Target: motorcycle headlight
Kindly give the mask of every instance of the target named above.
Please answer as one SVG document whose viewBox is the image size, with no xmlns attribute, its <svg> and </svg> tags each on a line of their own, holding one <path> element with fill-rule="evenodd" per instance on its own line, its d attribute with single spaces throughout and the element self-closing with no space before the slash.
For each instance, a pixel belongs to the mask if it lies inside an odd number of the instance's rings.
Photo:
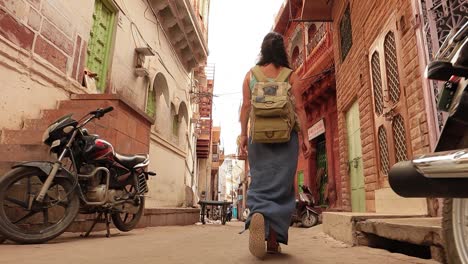
<svg viewBox="0 0 468 264">
<path fill-rule="evenodd" d="M 44 132 L 42 138 L 42 142 L 45 143 L 45 142 L 49 137 L 49 128 L 47 128 Z"/>
</svg>

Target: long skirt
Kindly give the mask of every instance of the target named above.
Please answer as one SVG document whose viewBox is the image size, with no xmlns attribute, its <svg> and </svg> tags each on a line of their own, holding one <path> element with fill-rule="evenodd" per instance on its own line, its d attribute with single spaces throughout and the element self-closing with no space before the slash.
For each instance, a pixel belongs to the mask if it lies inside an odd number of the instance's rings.
<svg viewBox="0 0 468 264">
<path fill-rule="evenodd" d="M 247 206 L 250 210 L 250 214 L 247 219 L 245 228 L 248 229 L 253 213 L 261 213 L 265 219 L 265 237 L 268 238 L 271 227 L 277 234 L 277 242 L 287 244 L 288 240 L 288 231 L 292 215 L 295 209 L 295 201 L 294 180 L 297 167 L 299 146 L 297 132 L 293 131 L 289 142 L 285 143 L 266 144 L 262 143 L 249 143 L 248 148 L 248 156 L 250 168 L 251 182 L 247 194 Z"/>
</svg>

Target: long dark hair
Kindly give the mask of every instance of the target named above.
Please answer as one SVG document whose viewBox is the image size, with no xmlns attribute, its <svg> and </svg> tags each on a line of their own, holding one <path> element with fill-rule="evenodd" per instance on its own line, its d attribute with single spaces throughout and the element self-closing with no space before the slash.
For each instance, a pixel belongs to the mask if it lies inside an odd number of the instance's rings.
<svg viewBox="0 0 468 264">
<path fill-rule="evenodd" d="M 257 64 L 260 66 L 264 66 L 271 63 L 275 65 L 275 67 L 285 67 L 290 68 L 289 65 L 288 58 L 285 47 L 283 37 L 281 34 L 274 32 L 269 32 L 264 38 L 261 48 L 261 56 Z"/>
</svg>

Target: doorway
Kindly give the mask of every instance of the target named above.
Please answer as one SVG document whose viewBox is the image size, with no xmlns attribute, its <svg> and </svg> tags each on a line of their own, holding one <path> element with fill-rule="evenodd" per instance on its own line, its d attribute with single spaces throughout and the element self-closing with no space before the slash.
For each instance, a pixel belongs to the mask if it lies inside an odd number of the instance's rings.
<svg viewBox="0 0 468 264">
<path fill-rule="evenodd" d="M 355 102 L 346 114 L 346 118 L 348 141 L 348 169 L 350 177 L 351 189 L 351 203 L 353 212 L 366 212 L 365 199 L 365 188 L 363 171 L 362 150 L 360 128 L 359 106 L 357 102 Z"/>
</svg>

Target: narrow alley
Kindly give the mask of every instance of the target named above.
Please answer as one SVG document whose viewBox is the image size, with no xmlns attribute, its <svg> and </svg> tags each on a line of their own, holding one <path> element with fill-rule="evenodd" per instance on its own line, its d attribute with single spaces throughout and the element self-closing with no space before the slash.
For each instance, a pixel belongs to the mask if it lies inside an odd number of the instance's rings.
<svg viewBox="0 0 468 264">
<path fill-rule="evenodd" d="M 131 232 L 118 234 L 116 230 L 112 230 L 115 235 L 111 239 L 106 238 L 104 232 L 95 233 L 88 239 L 80 238 L 78 234 L 68 233 L 55 240 L 43 245 L 28 245 L 4 244 L 0 246 L 1 263 L 47 264 L 64 263 L 70 264 L 79 263 L 98 263 L 102 264 L 129 263 L 201 263 L 205 264 L 218 263 L 265 263 L 251 256 L 248 250 L 248 232 L 241 235 L 237 234 L 242 230 L 242 222 L 229 222 L 225 226 L 216 224 L 182 226 L 172 226 L 138 229 Z M 266 260 L 270 263 L 296 263 L 347 264 L 376 263 L 397 264 L 404 263 L 421 264 L 438 263 L 432 260 L 426 260 L 388 252 L 384 250 L 365 247 L 350 247 L 323 234 L 321 225 L 309 229 L 299 228 L 292 228 L 290 234 L 290 243 L 282 249 L 283 255 L 268 255 Z"/>
</svg>

